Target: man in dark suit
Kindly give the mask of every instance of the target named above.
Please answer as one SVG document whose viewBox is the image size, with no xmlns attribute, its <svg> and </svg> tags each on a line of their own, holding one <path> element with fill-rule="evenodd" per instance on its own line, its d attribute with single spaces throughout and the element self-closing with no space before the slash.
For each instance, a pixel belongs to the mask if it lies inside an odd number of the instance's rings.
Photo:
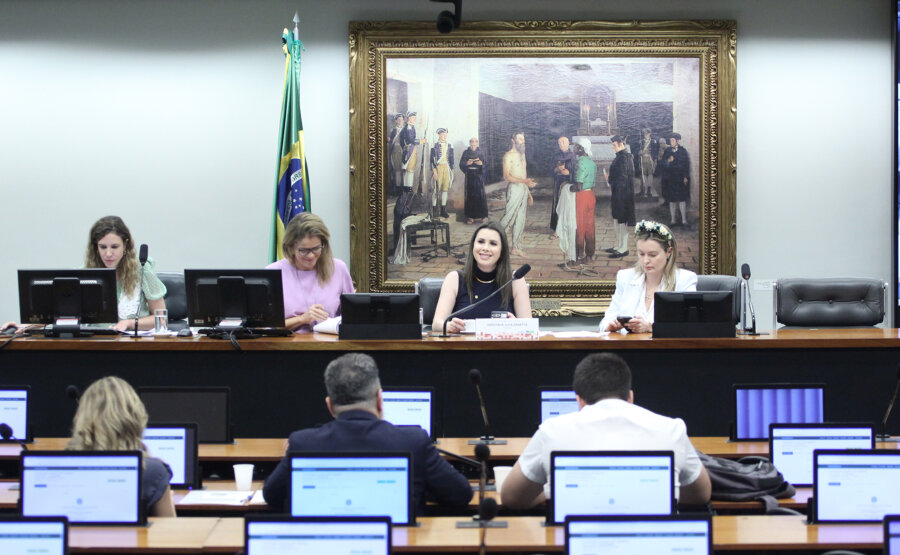
<svg viewBox="0 0 900 555">
<path fill-rule="evenodd" d="M 466 478 L 441 458 L 426 433 L 420 428 L 398 427 L 382 420 L 383 408 L 382 392 L 377 367 L 370 356 L 359 353 L 348 353 L 332 361 L 325 369 L 326 405 L 335 419 L 322 427 L 294 431 L 289 438 L 287 452 L 328 451 L 332 452 L 375 451 L 407 451 L 412 453 L 413 467 L 413 495 L 417 514 L 423 514 L 426 500 L 451 505 L 467 505 L 472 496 L 472 489 Z M 290 463 L 287 455 L 266 481 L 263 490 L 264 498 L 269 505 L 279 509 L 289 509 Z"/>
</svg>

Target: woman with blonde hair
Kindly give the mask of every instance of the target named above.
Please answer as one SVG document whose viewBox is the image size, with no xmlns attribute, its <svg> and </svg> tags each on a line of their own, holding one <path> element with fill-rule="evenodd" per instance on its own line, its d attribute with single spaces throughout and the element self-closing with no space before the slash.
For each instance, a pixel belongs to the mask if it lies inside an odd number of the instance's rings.
<svg viewBox="0 0 900 555">
<path fill-rule="evenodd" d="M 283 259 L 271 264 L 266 268 L 281 270 L 284 301 L 285 327 L 297 331 L 308 331 L 317 323 L 340 314 L 340 294 L 355 292 L 346 263 L 333 257 L 330 245 L 330 233 L 323 220 L 312 213 L 300 213 L 291 220 L 285 229 L 282 243 Z"/>
<path fill-rule="evenodd" d="M 696 291 L 697 275 L 690 271 L 676 267 L 677 245 L 674 237 L 669 228 L 662 224 L 652 221 L 642 220 L 635 227 L 636 248 L 638 260 L 633 268 L 621 270 L 617 273 L 616 286 L 609 308 L 600 324 L 600 330 L 618 331 L 624 328 L 631 332 L 640 333 L 651 333 L 654 320 L 654 294 L 658 291 Z"/>
<path fill-rule="evenodd" d="M 72 436 L 66 448 L 73 451 L 140 451 L 144 452 L 141 488 L 141 501 L 146 513 L 152 516 L 176 516 L 169 484 L 172 474 L 168 466 L 160 460 L 149 456 L 142 440 L 148 417 L 144 405 L 132 387 L 119 377 L 108 376 L 92 383 L 80 398 L 72 427 Z"/>
</svg>

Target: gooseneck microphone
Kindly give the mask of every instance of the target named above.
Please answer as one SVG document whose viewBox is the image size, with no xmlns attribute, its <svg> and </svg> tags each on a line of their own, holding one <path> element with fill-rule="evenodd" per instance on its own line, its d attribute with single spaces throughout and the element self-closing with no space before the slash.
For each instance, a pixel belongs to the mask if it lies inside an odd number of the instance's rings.
<svg viewBox="0 0 900 555">
<path fill-rule="evenodd" d="M 66 388 L 66 394 L 72 401 L 77 402 L 80 400 L 81 393 L 78 387 L 70 384 Z"/>
<path fill-rule="evenodd" d="M 741 267 L 741 275 L 745 282 L 745 288 L 747 296 L 747 304 L 749 307 L 751 319 L 751 323 L 749 327 L 747 327 L 745 318 L 742 318 L 742 325 L 744 329 L 741 333 L 745 335 L 758 335 L 756 331 L 756 326 L 755 311 L 752 303 L 750 282 L 749 282 L 751 275 L 749 264 L 743 263 Z M 742 303 L 742 314 L 746 307 Z"/>
<path fill-rule="evenodd" d="M 134 331 L 134 337 L 137 339 L 138 335 L 140 308 L 144 297 L 142 285 L 144 274 L 144 267 L 148 259 L 148 244 L 141 244 L 139 248 L 139 262 L 141 266 L 140 276 L 139 293 L 138 306 L 135 314 Z"/>
<path fill-rule="evenodd" d="M 442 331 L 441 336 L 446 337 L 447 335 L 446 330 L 448 322 L 453 318 L 459 315 L 469 311 L 482 304 L 495 296 L 508 286 L 514 281 L 522 278 L 530 271 L 531 267 L 529 264 L 524 264 L 514 272 L 512 278 L 505 283 L 490 294 L 484 298 L 474 303 L 460 309 L 450 314 L 442 323 Z"/>
<path fill-rule="evenodd" d="M 479 503 L 483 503 L 485 499 L 484 494 L 486 488 L 487 472 L 487 462 L 490 457 L 490 448 L 485 444 L 479 444 L 475 446 L 474 453 L 476 458 L 479 462 L 480 471 L 479 484 Z"/>
<path fill-rule="evenodd" d="M 476 390 L 485 428 L 485 433 L 479 440 L 469 440 L 468 444 L 473 445 L 485 445 L 489 444 L 500 445 L 504 445 L 508 442 L 505 440 L 497 440 L 491 433 L 489 421 L 483 397 L 480 386 L 482 375 L 480 371 L 473 368 L 468 372 L 469 381 L 472 383 Z"/>
<path fill-rule="evenodd" d="M 13 430 L 8 424 L 4 423 L 0 423 L 0 439 L 5 440 L 3 441 L 8 441 L 13 438 Z"/>
<path fill-rule="evenodd" d="M 888 420 L 892 412 L 895 403 L 900 392 L 900 364 L 898 364 L 897 371 L 897 377 L 895 389 L 892 397 L 886 411 L 881 423 L 881 433 L 876 436 L 876 440 L 884 442 L 896 442 L 900 441 L 900 438 L 892 439 L 886 428 Z"/>
</svg>

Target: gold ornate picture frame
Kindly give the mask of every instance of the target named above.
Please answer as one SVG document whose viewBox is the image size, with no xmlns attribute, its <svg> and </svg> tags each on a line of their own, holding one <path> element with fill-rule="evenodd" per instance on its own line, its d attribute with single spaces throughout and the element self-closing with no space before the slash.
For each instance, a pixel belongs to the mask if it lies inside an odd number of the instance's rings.
<svg viewBox="0 0 900 555">
<path fill-rule="evenodd" d="M 617 259 L 604 251 L 612 242 L 616 226 L 611 214 L 611 193 L 603 174 L 615 157 L 609 138 L 624 137 L 635 160 L 634 198 L 636 220 L 651 219 L 670 225 L 678 242 L 680 266 L 704 274 L 735 274 L 736 83 L 736 23 L 732 21 L 558 21 L 468 22 L 448 35 L 440 35 L 431 22 L 364 22 L 350 23 L 350 147 L 351 273 L 359 291 L 409 292 L 420 277 L 443 277 L 449 271 L 462 268 L 471 234 L 484 217 L 507 226 L 515 267 L 528 262 L 532 307 L 536 315 L 597 315 L 606 308 L 615 286 L 615 271 L 636 264 L 635 243 L 629 228 L 628 255 Z M 563 137 L 587 147 L 596 167 L 593 250 L 580 229 L 577 254 L 568 235 L 557 235 L 560 187 L 553 174 Z M 537 186 L 527 191 L 528 203 L 517 204 L 504 174 L 504 156 L 515 151 L 516 135 L 523 140 L 527 174 Z M 690 173 L 683 178 L 688 189 L 675 191 L 662 170 L 673 148 L 688 154 Z M 472 161 L 482 168 L 472 173 Z M 579 213 L 578 226 L 587 220 Z M 470 145 L 477 138 L 479 151 Z"/>
</svg>

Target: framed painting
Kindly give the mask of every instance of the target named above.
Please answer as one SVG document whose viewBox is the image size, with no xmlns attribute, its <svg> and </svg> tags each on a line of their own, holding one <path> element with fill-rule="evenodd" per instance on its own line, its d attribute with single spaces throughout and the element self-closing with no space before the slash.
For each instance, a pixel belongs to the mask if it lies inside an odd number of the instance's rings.
<svg viewBox="0 0 900 555">
<path fill-rule="evenodd" d="M 680 265 L 701 274 L 735 274 L 736 70 L 736 23 L 732 21 L 553 21 L 467 22 L 450 34 L 441 36 L 430 22 L 371 22 L 350 23 L 350 145 L 351 273 L 360 291 L 409 292 L 420 277 L 441 277 L 464 264 L 472 234 L 479 224 L 492 219 L 506 229 L 514 267 L 527 263 L 533 311 L 538 316 L 597 315 L 605 310 L 614 289 L 616 271 L 636 264 L 633 221 L 652 220 L 671 226 L 677 241 Z M 622 147 L 631 157 L 635 175 L 625 187 L 607 182 L 608 169 Z M 574 193 L 571 162 L 587 156 L 595 171 L 594 186 Z"/>
</svg>

